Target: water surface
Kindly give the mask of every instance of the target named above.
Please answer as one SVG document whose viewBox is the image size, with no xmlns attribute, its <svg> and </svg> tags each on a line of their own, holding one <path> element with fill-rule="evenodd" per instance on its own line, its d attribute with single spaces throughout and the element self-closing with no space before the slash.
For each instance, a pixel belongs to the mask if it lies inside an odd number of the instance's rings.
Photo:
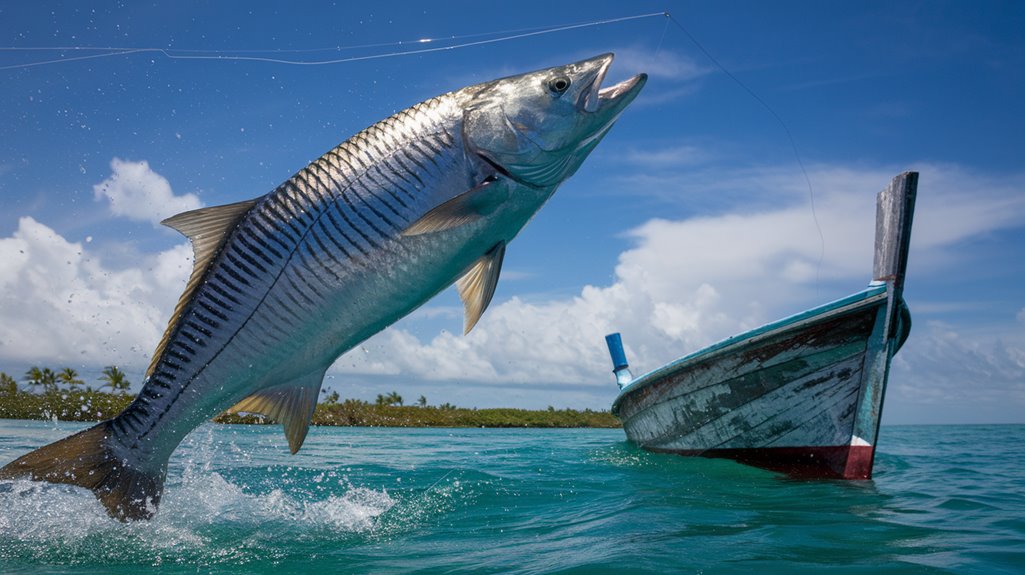
<svg viewBox="0 0 1025 575">
<path fill-rule="evenodd" d="M 0 483 L 0 573 L 14 573 L 310 573 L 819 573 L 828 568 L 830 573 L 1025 573 L 1025 426 L 930 426 L 884 427 L 873 482 L 797 481 L 728 461 L 649 454 L 626 443 L 621 430 L 313 428 L 300 454 L 291 457 L 279 426 L 232 426 L 207 424 L 192 433 L 173 456 L 161 509 L 153 521 L 122 524 L 109 518 L 91 494 L 78 488 L 21 481 Z M 80 424 L 0 420 L 0 464 L 84 426 Z"/>
</svg>

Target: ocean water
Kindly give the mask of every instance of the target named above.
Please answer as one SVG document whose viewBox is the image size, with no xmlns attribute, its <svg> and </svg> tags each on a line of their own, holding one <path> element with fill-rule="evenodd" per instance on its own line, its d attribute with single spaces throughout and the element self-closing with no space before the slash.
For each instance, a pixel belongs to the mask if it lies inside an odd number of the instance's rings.
<svg viewBox="0 0 1025 575">
<path fill-rule="evenodd" d="M 873 482 L 797 481 L 731 462 L 646 453 L 626 443 L 621 430 L 313 428 L 300 455 L 290 456 L 279 426 L 206 425 L 191 434 L 173 457 L 162 506 L 153 521 L 125 524 L 109 519 L 91 494 L 78 488 L 21 481 L 0 483 L 0 573 L 524 573 L 867 573 L 1025 573 L 1025 426 L 884 426 Z M 78 424 L 0 420 L 0 464 L 82 427 Z"/>
</svg>

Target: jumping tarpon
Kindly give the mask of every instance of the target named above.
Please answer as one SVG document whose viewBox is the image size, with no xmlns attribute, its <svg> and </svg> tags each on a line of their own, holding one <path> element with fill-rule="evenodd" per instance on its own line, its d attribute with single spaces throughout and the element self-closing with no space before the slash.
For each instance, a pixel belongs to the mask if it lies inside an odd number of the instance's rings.
<svg viewBox="0 0 1025 575">
<path fill-rule="evenodd" d="M 162 222 L 191 239 L 195 266 L 145 375 L 144 387 L 131 405 L 117 417 L 29 453 L 0 469 L 0 479 L 24 478 L 89 487 L 112 516 L 122 520 L 151 518 L 159 504 L 170 456 L 189 431 L 223 411 L 259 413 L 282 423 L 292 453 L 304 442 L 326 370 L 339 356 L 403 317 L 455 282 L 465 307 L 465 333 L 475 325 L 494 295 L 506 247 L 562 182 L 575 172 L 647 81 L 644 73 L 603 90 L 600 85 L 614 57 L 609 55 L 474 85 L 424 101 L 365 129 L 302 169 L 269 194 L 250 200 L 181 213 Z"/>
</svg>

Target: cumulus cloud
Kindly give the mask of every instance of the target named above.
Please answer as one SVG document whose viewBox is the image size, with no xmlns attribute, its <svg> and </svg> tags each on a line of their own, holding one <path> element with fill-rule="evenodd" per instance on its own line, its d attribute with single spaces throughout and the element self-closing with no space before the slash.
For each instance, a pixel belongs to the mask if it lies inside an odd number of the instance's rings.
<svg viewBox="0 0 1025 575">
<path fill-rule="evenodd" d="M 821 245 L 799 176 L 783 182 L 780 170 L 767 170 L 762 179 L 752 170 L 736 174 L 739 181 L 719 181 L 723 188 L 749 187 L 747 193 L 774 196 L 776 206 L 678 220 L 653 219 L 629 232 L 635 246 L 620 254 L 611 285 L 583 287 L 576 297 L 538 302 L 516 297 L 491 307 L 468 338 L 444 332 L 425 342 L 398 327 L 373 339 L 366 348 L 370 353 L 348 354 L 338 368 L 349 373 L 387 373 L 434 380 L 458 379 L 493 384 L 511 384 L 538 381 L 599 389 L 611 382 L 602 337 L 612 331 L 622 331 L 632 364 L 644 371 L 718 340 L 860 289 L 871 279 L 876 196 L 898 169 L 855 170 L 823 166 L 810 172 L 816 187 L 816 216 L 825 242 Z M 932 261 L 932 271 L 942 271 L 951 265 L 948 251 L 965 239 L 1025 223 L 1025 199 L 1019 192 L 1020 178 L 990 178 L 943 166 L 923 166 L 912 247 L 913 267 L 918 274 Z M 927 362 L 944 357 L 918 354 L 916 361 Z M 1007 358 L 1019 353 L 1008 347 Z"/>
<path fill-rule="evenodd" d="M 140 221 L 149 221 L 155 225 L 164 219 L 181 212 L 202 207 L 199 198 L 194 194 L 175 195 L 168 180 L 150 168 L 148 161 L 133 162 L 114 157 L 111 162 L 112 175 L 105 180 L 93 186 L 94 196 L 97 200 L 108 199 L 111 214 Z"/>
<path fill-rule="evenodd" d="M 1025 328 L 1009 340 L 1002 337 L 987 339 L 964 333 L 954 326 L 943 322 L 932 321 L 916 328 L 904 349 L 893 359 L 888 394 L 888 403 L 898 419 L 911 422 L 973 423 L 1010 421 L 1013 414 L 1020 414 L 1025 408 Z"/>
<path fill-rule="evenodd" d="M 23 217 L 12 236 L 0 239 L 0 306 L 3 310 L 3 320 L 0 324 L 0 357 L 7 362 L 77 365 L 99 365 L 114 364 L 143 369 L 166 324 L 167 319 L 191 269 L 191 248 L 186 244 L 146 257 L 133 267 L 118 270 L 106 264 L 82 242 L 70 242 L 52 229 L 30 217 Z"/>
</svg>

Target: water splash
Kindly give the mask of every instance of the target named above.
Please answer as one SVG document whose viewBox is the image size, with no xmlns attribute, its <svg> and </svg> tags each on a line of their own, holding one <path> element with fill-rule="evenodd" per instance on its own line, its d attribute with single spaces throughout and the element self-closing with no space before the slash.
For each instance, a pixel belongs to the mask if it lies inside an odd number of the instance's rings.
<svg viewBox="0 0 1025 575">
<path fill-rule="evenodd" d="M 251 452 L 231 444 L 225 448 L 223 435 L 216 438 L 211 430 L 202 428 L 182 445 L 187 459 L 171 468 L 161 508 L 152 520 L 126 523 L 110 518 L 91 492 L 79 487 L 20 480 L 0 481 L 0 565 L 24 562 L 69 565 L 160 565 L 164 564 L 235 565 L 276 559 L 296 553 L 291 546 L 296 540 L 327 541 L 341 538 L 373 536 L 380 517 L 397 503 L 386 490 L 355 486 L 339 471 L 282 468 L 280 473 L 267 473 L 267 466 L 252 467 Z M 251 480 L 246 470 L 259 470 L 259 480 Z"/>
</svg>

